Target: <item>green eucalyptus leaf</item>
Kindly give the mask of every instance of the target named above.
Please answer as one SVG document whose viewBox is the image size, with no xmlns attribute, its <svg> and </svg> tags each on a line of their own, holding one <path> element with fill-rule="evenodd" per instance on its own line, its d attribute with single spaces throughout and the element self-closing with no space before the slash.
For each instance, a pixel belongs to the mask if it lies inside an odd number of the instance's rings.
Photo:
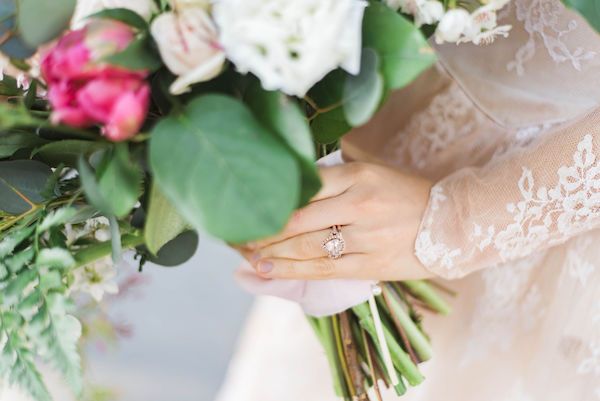
<svg viewBox="0 0 600 401">
<path fill-rule="evenodd" d="M 347 122 L 343 108 L 343 101 L 344 83 L 348 74 L 339 69 L 330 73 L 310 90 L 308 95 L 316 104 L 321 111 L 317 111 L 316 115 L 311 121 L 310 125 L 315 139 L 322 144 L 328 144 L 336 142 L 341 137 L 348 132 L 353 127 Z"/>
<path fill-rule="evenodd" d="M 11 132 L 6 132 L 0 133 L 0 158 L 6 158 L 11 156 L 20 149 L 27 149 L 46 144 L 49 142 L 45 140 L 33 133 L 24 131 L 13 131 Z"/>
<path fill-rule="evenodd" d="M 571 8 L 575 10 L 581 14 L 595 30 L 600 32 L 600 1 L 596 0 L 563 0 L 563 2 L 566 6 Z"/>
<path fill-rule="evenodd" d="M 301 173 L 301 194 L 298 206 L 304 206 L 317 193 L 321 186 L 320 180 L 315 162 L 315 154 L 314 143 L 309 125 L 304 114 L 293 100 L 279 92 L 268 91 L 264 90 L 258 81 L 254 81 L 247 89 L 244 96 L 247 104 L 261 123 L 267 127 L 286 143 L 295 153 L 299 161 Z"/>
<path fill-rule="evenodd" d="M 96 173 L 82 156 L 78 164 L 83 189 L 89 202 L 105 215 L 109 216 L 124 217 L 131 211 L 141 195 L 142 187 L 142 173 L 139 167 L 130 160 L 128 149 L 126 144 L 121 143 L 116 145 L 111 152 L 106 153 L 103 168 Z"/>
<path fill-rule="evenodd" d="M 361 60 L 361 69 L 359 74 L 355 76 L 348 75 L 345 82 L 343 95 L 344 101 L 344 114 L 348 122 L 353 126 L 359 126 L 367 123 L 377 110 L 384 94 L 384 80 L 379 70 L 380 64 L 378 55 L 373 49 L 365 48 L 362 53 Z"/>
<path fill-rule="evenodd" d="M 23 213 L 29 210 L 35 205 L 46 200 L 42 194 L 48 180 L 52 174 L 52 170 L 46 165 L 40 162 L 32 160 L 18 160 L 16 161 L 6 161 L 0 162 L 0 210 L 10 214 L 18 214 Z"/>
<path fill-rule="evenodd" d="M 195 253 L 197 249 L 199 241 L 198 235 L 195 231 L 189 230 L 180 234 L 161 247 L 156 256 L 150 255 L 147 260 L 158 265 L 168 267 L 172 267 L 180 265 L 189 260 Z"/>
<path fill-rule="evenodd" d="M 7 130 L 16 127 L 28 127 L 41 125 L 44 122 L 31 116 L 26 108 L 20 104 L 13 104 L 6 102 L 0 102 L 0 130 Z"/>
<path fill-rule="evenodd" d="M 82 188 L 89 203 L 97 209 L 105 214 L 111 214 L 113 207 L 111 200 L 104 194 L 100 188 L 94 171 L 90 165 L 84 157 L 80 157 L 78 164 L 78 171 L 80 176 Z"/>
<path fill-rule="evenodd" d="M 379 55 L 381 62 L 381 69 L 387 89 L 399 89 L 410 83 L 422 72 L 434 64 L 436 58 L 434 52 L 419 29 L 410 21 L 382 3 L 376 2 L 371 2 L 365 11 L 363 22 L 363 46 L 374 49 Z"/>
<path fill-rule="evenodd" d="M 23 90 L 17 86 L 17 81 L 15 78 L 5 74 L 2 80 L 0 80 L 0 96 L 6 96 L 8 97 L 19 96 L 23 94 Z M 1 27 L 1 22 L 0 25 Z"/>
<path fill-rule="evenodd" d="M 142 171 L 136 164 L 131 161 L 126 143 L 121 143 L 116 146 L 106 167 L 99 178 L 99 187 L 103 194 L 111 201 L 113 208 L 110 214 L 120 218 L 128 215 L 138 201 L 142 191 Z"/>
<path fill-rule="evenodd" d="M 87 17 L 89 19 L 105 19 L 116 20 L 124 23 L 139 30 L 144 30 L 148 28 L 148 24 L 144 18 L 134 11 L 130 9 L 124 8 L 110 8 L 108 9 L 104 9 L 96 13 L 92 14 Z"/>
<path fill-rule="evenodd" d="M 5 37 L 5 35 L 10 35 L 9 39 L 3 42 L 0 46 L 0 51 L 11 58 L 24 59 L 34 54 L 36 49 L 26 44 L 16 31 L 17 9 L 17 0 L 0 0 L 0 37 Z"/>
<path fill-rule="evenodd" d="M 154 71 L 160 68 L 162 64 L 160 57 L 154 52 L 152 50 L 150 46 L 150 41 L 148 37 L 144 35 L 135 39 L 121 52 L 104 58 L 105 62 L 131 70 L 145 70 Z"/>
<path fill-rule="evenodd" d="M 50 165 L 55 166 L 61 163 L 71 167 L 75 167 L 80 156 L 86 157 L 99 150 L 108 149 L 111 145 L 105 142 L 91 141 L 72 139 L 65 139 L 51 142 L 37 149 L 32 153 L 32 157 L 35 157 Z M 2 142 L 0 136 L 0 147 Z"/>
<path fill-rule="evenodd" d="M 76 4 L 76 0 L 19 0 L 18 18 L 18 24 L 19 32 L 25 43 L 31 47 L 35 48 L 52 40 L 59 36 L 68 26 L 75 9 Z"/>
<path fill-rule="evenodd" d="M 186 220 L 199 230 L 205 229 L 210 233 L 229 242 L 239 243 L 272 235 L 282 229 L 299 200 L 300 174 L 294 155 L 263 126 L 242 103 L 231 97 L 213 94 L 201 96 L 191 101 L 180 114 L 171 116 L 160 121 L 153 130 L 150 141 L 150 165 L 158 183 L 165 194 Z"/>
<path fill-rule="evenodd" d="M 163 246 L 181 233 L 188 227 L 187 223 L 179 214 L 175 208 L 164 195 L 158 186 L 154 184 L 151 189 L 148 212 L 144 230 L 145 242 L 148 249 L 152 254 L 156 255 Z"/>
</svg>

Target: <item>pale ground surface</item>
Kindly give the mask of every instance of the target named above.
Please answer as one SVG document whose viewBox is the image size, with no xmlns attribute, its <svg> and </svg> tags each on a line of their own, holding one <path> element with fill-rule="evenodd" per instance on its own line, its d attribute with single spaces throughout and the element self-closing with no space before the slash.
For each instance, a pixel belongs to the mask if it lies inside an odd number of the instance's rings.
<svg viewBox="0 0 600 401">
<path fill-rule="evenodd" d="M 236 341 L 252 301 L 252 297 L 245 293 L 233 282 L 232 274 L 240 260 L 236 254 L 224 246 L 203 236 L 196 256 L 184 265 L 170 269 L 155 267 L 147 265 L 144 273 L 152 279 L 143 288 L 141 297 L 123 300 L 111 307 L 113 316 L 132 325 L 134 329 L 134 337 L 123 341 L 117 350 L 102 352 L 93 349 L 89 354 L 89 376 L 94 383 L 109 386 L 119 392 L 119 401 L 213 401 L 226 372 L 228 362 L 235 349 Z M 0 401 L 26 401 L 13 391 L 0 392 Z M 56 401 L 70 401 L 68 396 L 52 382 Z"/>
</svg>

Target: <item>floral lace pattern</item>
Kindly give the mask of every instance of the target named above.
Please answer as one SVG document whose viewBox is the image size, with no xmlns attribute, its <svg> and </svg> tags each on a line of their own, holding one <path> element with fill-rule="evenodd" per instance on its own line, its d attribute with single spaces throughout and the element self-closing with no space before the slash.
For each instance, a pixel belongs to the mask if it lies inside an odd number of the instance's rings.
<svg viewBox="0 0 600 401">
<path fill-rule="evenodd" d="M 476 224 L 472 237 L 479 240 L 478 249 L 483 250 L 491 245 L 496 249 L 503 260 L 513 260 L 530 254 L 532 249 L 537 249 L 543 244 L 555 245 L 563 242 L 569 237 L 579 232 L 595 227 L 597 223 L 594 218 L 600 217 L 600 161 L 593 151 L 593 140 L 591 135 L 586 135 L 577 146 L 577 150 L 573 156 L 573 165 L 561 167 L 558 171 L 558 183 L 552 189 L 542 186 L 536 189 L 532 171 L 524 167 L 518 186 L 522 199 L 517 202 L 507 204 L 507 210 L 513 217 L 513 221 L 505 229 L 498 231 L 494 225 L 490 225 L 485 232 Z"/>
<path fill-rule="evenodd" d="M 596 56 L 596 52 L 587 50 L 580 46 L 572 50 L 565 42 L 565 37 L 579 27 L 576 20 L 567 21 L 566 27 L 562 26 L 560 18 L 565 9 L 564 5 L 558 0 L 515 0 L 516 12 L 517 19 L 524 23 L 524 27 L 529 35 L 527 42 L 517 50 L 514 60 L 507 64 L 507 70 L 516 72 L 521 77 L 525 72 L 525 64 L 535 56 L 537 44 L 540 39 L 552 59 L 557 63 L 569 62 L 577 71 L 582 70 L 582 64 Z"/>
<path fill-rule="evenodd" d="M 454 81 L 448 88 L 434 98 L 427 108 L 411 117 L 406 126 L 394 137 L 394 141 L 386 147 L 387 155 L 386 159 L 409 166 L 417 170 L 422 170 L 435 162 L 437 155 L 451 144 L 475 131 L 487 119 L 480 111 L 473 107 L 473 103 L 464 92 Z M 469 149 L 464 149 L 467 154 Z"/>
<path fill-rule="evenodd" d="M 439 242 L 433 242 L 430 230 L 426 229 L 421 229 L 415 244 L 415 252 L 417 257 L 424 264 L 428 266 L 440 261 L 442 266 L 451 271 L 454 266 L 454 259 L 462 254 L 461 248 L 450 249 L 446 244 Z M 433 212 L 438 211 L 440 203 L 445 201 L 447 198 L 444 193 L 441 185 L 435 185 L 431 190 L 430 197 L 430 201 L 429 209 Z M 430 227 L 433 223 L 433 213 L 423 222 L 423 227 Z"/>
</svg>

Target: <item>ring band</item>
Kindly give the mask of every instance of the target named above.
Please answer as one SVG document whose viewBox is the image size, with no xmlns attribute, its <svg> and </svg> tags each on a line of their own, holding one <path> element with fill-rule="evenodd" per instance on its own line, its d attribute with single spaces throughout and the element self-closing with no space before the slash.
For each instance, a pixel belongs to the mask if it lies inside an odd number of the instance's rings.
<svg viewBox="0 0 600 401">
<path fill-rule="evenodd" d="M 322 243 L 322 247 L 328 254 L 329 258 L 333 259 L 337 259 L 341 257 L 345 249 L 345 242 L 341 233 L 340 226 L 333 226 L 329 235 Z"/>
</svg>

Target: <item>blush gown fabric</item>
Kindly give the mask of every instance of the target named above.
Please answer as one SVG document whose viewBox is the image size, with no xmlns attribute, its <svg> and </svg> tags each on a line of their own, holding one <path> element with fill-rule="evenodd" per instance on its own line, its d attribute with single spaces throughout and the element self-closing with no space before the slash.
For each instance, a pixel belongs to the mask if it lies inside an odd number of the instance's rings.
<svg viewBox="0 0 600 401">
<path fill-rule="evenodd" d="M 427 380 L 401 399 L 408 401 L 600 401 L 600 36 L 579 16 L 565 8 L 559 0 L 513 0 L 501 14 L 501 23 L 513 25 L 510 36 L 486 46 L 448 44 L 436 47 L 440 62 L 408 87 L 395 93 L 373 121 L 349 134 L 343 144 L 345 158 L 383 163 L 432 178 L 436 182 L 415 245 L 416 255 L 431 272 L 460 295 L 451 301 L 454 313 L 449 317 L 425 316 L 425 325 L 432 338 L 435 356 L 422 367 Z M 273 298 L 259 298 L 250 315 L 218 401 L 335 401 L 325 356 L 297 304 Z M 385 393 L 385 401 L 397 399 L 392 393 Z"/>
</svg>

